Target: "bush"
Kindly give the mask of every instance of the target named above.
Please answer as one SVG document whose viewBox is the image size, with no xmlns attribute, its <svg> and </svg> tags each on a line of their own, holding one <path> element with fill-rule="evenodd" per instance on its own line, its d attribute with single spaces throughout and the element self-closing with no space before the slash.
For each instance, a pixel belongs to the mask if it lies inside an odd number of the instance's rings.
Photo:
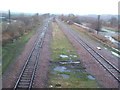
<svg viewBox="0 0 120 90">
<path fill-rule="evenodd" d="M 36 27 L 37 24 L 38 26 L 38 23 L 43 21 L 44 17 L 43 19 L 43 16 L 33 15 L 35 16 L 16 16 L 15 19 L 17 20 L 11 20 L 11 23 L 9 24 L 5 22 L 3 22 L 2 27 L 2 32 L 3 30 L 2 35 L 2 45 L 6 45 L 4 44 L 11 42 L 15 39 L 17 39 L 26 33 L 30 32 L 32 29 Z"/>
</svg>

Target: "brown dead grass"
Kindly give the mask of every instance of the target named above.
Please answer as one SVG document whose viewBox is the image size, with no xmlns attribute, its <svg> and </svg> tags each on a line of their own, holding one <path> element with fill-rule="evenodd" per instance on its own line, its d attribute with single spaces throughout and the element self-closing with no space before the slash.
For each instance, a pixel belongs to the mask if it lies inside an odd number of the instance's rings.
<svg viewBox="0 0 120 90">
<path fill-rule="evenodd" d="M 3 32 L 2 35 L 2 44 L 5 45 L 5 44 L 13 41 L 13 39 L 16 39 L 21 36 L 20 32 L 18 31 L 10 32 L 12 31 L 6 31 L 8 32 Z"/>
<path fill-rule="evenodd" d="M 111 37 L 120 42 L 120 36 L 113 36 Z"/>
<path fill-rule="evenodd" d="M 3 45 L 8 42 L 12 41 L 12 36 L 8 33 L 2 33 L 2 43 Z"/>
</svg>

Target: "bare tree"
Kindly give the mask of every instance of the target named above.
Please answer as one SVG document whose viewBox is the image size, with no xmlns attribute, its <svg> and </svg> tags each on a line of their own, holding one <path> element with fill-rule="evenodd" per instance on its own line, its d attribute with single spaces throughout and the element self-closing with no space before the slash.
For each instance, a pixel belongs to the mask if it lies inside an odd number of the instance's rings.
<svg viewBox="0 0 120 90">
<path fill-rule="evenodd" d="M 90 28 L 91 28 L 97 31 L 97 35 L 101 29 L 101 24 L 100 15 L 97 16 L 99 17 L 95 20 L 96 19 L 92 20 L 91 19 L 90 25 L 91 23 Z"/>
<path fill-rule="evenodd" d="M 111 19 L 109 19 L 110 25 L 112 27 L 117 27 L 118 23 L 118 21 L 116 17 L 111 17 Z"/>
</svg>

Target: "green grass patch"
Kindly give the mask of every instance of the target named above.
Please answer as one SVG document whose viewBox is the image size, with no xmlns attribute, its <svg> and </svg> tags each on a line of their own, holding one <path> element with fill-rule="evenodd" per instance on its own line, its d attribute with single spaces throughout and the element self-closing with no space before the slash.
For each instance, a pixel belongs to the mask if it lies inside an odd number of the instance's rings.
<svg viewBox="0 0 120 90">
<path fill-rule="evenodd" d="M 55 64 L 55 63 L 51 65 L 52 67 L 50 73 L 51 71 L 51 75 L 49 77 L 49 85 L 52 85 L 54 89 L 55 88 L 60 88 L 55 86 L 57 86 L 57 84 L 62 86 L 59 87 L 64 88 L 99 88 L 98 84 L 97 84 L 96 80 L 92 80 L 87 77 L 89 74 L 86 72 L 75 71 L 76 69 L 79 70 L 80 68 L 73 69 L 70 65 L 66 66 L 68 65 L 63 65 Z M 67 38 L 56 23 L 52 23 L 53 29 L 52 36 L 51 49 L 53 62 L 58 62 L 62 60 L 72 60 L 77 61 L 79 59 L 80 61 L 79 57 L 71 57 L 71 59 L 67 58 L 61 58 L 60 55 L 62 54 L 70 56 L 71 55 L 76 55 L 78 56 L 73 47 Z M 55 68 L 57 67 L 64 67 L 68 70 L 70 71 L 54 71 L 54 67 Z M 65 78 L 60 74 L 64 74 L 69 76 L 69 78 Z M 69 49 L 69 53 L 68 51 Z"/>
<path fill-rule="evenodd" d="M 54 29 L 54 30 L 52 34 L 52 38 L 53 36 L 52 40 L 53 39 L 51 43 L 52 53 L 52 58 L 57 61 L 59 60 L 63 60 L 62 59 L 60 56 L 61 54 L 65 55 L 69 55 L 67 56 L 72 55 L 77 55 L 69 41 L 64 34 L 59 28 L 57 24 L 53 23 Z M 78 57 L 71 57 L 71 59 L 75 59 Z M 69 58 L 65 58 L 63 59 L 69 60 Z M 68 51 L 69 49 L 69 53 Z"/>
<path fill-rule="evenodd" d="M 2 71 L 4 74 L 4 72 L 8 67 L 17 57 L 18 56 L 20 55 L 23 50 L 25 45 L 32 36 L 34 33 L 35 35 L 36 28 L 34 29 L 26 35 L 24 35 L 19 39 L 17 40 L 13 43 L 9 43 L 2 47 Z"/>
</svg>

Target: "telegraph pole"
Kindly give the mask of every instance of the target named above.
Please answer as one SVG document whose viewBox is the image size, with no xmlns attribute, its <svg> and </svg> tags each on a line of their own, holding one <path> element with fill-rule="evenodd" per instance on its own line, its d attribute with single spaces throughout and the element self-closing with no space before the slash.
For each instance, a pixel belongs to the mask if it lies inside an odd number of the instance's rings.
<svg viewBox="0 0 120 90">
<path fill-rule="evenodd" d="M 11 22 L 11 14 L 9 9 L 8 13 L 9 25 Z"/>
<path fill-rule="evenodd" d="M 98 15 L 98 22 L 97 33 L 97 35 L 100 30 L 100 15 Z"/>
</svg>

